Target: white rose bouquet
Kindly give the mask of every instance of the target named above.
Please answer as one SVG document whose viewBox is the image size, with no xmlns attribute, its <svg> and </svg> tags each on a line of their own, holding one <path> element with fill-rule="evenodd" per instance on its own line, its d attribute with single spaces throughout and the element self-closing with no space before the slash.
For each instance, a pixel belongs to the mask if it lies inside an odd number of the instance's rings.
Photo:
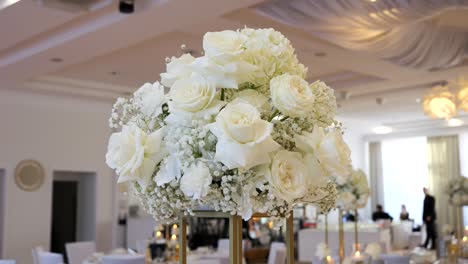
<svg viewBox="0 0 468 264">
<path fill-rule="evenodd" d="M 204 55 L 196 58 L 189 54 L 166 59 L 166 72 L 162 73 L 160 82 L 144 85 L 134 93 L 131 99 L 119 98 L 114 106 L 110 120 L 110 126 L 121 131 L 111 134 L 106 160 L 108 165 L 119 175 L 118 183 L 129 182 L 145 209 L 158 220 L 167 221 L 175 220 L 181 213 L 189 214 L 201 205 L 248 219 L 256 212 L 277 216 L 287 216 L 296 203 L 316 203 L 325 210 L 334 207 L 336 198 L 335 177 L 348 175 L 351 169 L 350 150 L 343 140 L 340 125 L 334 118 L 336 111 L 336 101 L 332 90 L 325 83 L 318 81 L 311 83 L 305 80 L 307 68 L 299 62 L 289 41 L 280 33 L 272 29 L 245 29 L 235 31 L 207 32 L 203 39 Z"/>
<path fill-rule="evenodd" d="M 337 206 L 344 210 L 352 210 L 362 208 L 366 206 L 370 193 L 370 187 L 369 189 L 367 178 L 365 174 L 362 170 L 353 170 L 350 176 L 343 182 L 337 184 L 338 193 Z"/>
<path fill-rule="evenodd" d="M 468 179 L 462 176 L 451 180 L 448 184 L 446 191 L 449 197 L 449 202 L 454 205 L 457 206 L 467 205 L 468 203 Z"/>
</svg>

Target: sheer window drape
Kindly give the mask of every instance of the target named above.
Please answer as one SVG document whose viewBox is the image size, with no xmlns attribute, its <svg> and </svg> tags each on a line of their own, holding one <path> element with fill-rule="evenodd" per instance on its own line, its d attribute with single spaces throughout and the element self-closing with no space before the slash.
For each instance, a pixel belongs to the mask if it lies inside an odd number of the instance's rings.
<svg viewBox="0 0 468 264">
<path fill-rule="evenodd" d="M 437 220 L 439 228 L 446 224 L 450 225 L 460 232 L 462 229 L 463 221 L 461 208 L 450 205 L 448 201 L 448 195 L 446 194 L 446 190 L 449 180 L 460 176 L 459 142 L 458 136 L 457 136 L 440 136 L 436 137 L 428 137 L 429 159 L 429 188 L 435 197 L 436 199 L 436 204 Z"/>
<path fill-rule="evenodd" d="M 372 210 L 375 210 L 377 204 L 383 204 L 384 200 L 384 194 L 382 173 L 382 161 L 381 142 L 369 142 L 369 172 L 371 192 L 371 206 Z"/>
</svg>

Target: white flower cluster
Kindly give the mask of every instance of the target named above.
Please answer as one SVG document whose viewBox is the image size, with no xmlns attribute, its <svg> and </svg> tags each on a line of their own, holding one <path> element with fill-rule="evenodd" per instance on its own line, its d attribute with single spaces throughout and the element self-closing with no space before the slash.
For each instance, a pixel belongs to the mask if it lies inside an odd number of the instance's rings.
<svg viewBox="0 0 468 264">
<path fill-rule="evenodd" d="M 454 205 L 458 206 L 467 205 L 468 203 L 468 179 L 462 176 L 451 180 L 448 184 L 446 193 L 449 195 L 449 202 Z"/>
<path fill-rule="evenodd" d="M 189 214 L 200 206 L 209 206 L 215 210 L 240 215 L 247 220 L 255 213 L 266 213 L 278 221 L 280 217 L 289 215 L 294 205 L 298 203 L 315 203 L 325 210 L 334 208 L 337 194 L 335 179 L 347 178 L 351 170 L 350 150 L 343 140 L 340 125 L 334 118 L 336 111 L 336 101 L 332 90 L 322 82 L 309 83 L 304 79 L 308 69 L 299 62 L 289 41 L 280 33 L 272 29 L 245 29 L 235 31 L 207 32 L 203 39 L 204 56 L 197 57 L 187 54 L 166 60 L 166 72 L 162 73 L 160 82 L 146 84 L 136 91 L 130 99 L 119 98 L 113 108 L 109 125 L 122 130 L 111 135 L 105 162 L 119 174 L 119 182 L 130 182 L 146 210 L 159 220 L 173 221 L 181 213 Z"/>
<path fill-rule="evenodd" d="M 379 243 L 375 242 L 368 244 L 364 252 L 367 255 L 371 256 L 372 260 L 377 260 L 381 259 L 382 249 L 381 245 Z"/>
<path fill-rule="evenodd" d="M 347 180 L 343 182 L 339 182 L 337 186 L 338 192 L 337 206 L 344 210 L 352 210 L 361 208 L 365 207 L 368 201 L 370 194 L 370 187 L 369 189 L 367 178 L 365 174 L 362 170 L 353 170 L 350 176 Z"/>
</svg>

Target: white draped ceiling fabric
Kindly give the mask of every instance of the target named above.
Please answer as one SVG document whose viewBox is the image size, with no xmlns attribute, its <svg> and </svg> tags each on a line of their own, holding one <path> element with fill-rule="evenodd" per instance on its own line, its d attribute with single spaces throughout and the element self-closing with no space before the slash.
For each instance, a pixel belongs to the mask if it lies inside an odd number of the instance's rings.
<svg viewBox="0 0 468 264">
<path fill-rule="evenodd" d="M 374 2 L 366 0 L 277 0 L 265 3 L 257 7 L 257 12 L 263 15 L 295 27 L 301 28 L 313 34 L 330 42 L 351 50 L 368 51 L 382 58 L 404 66 L 425 69 L 447 68 L 458 64 L 468 57 L 468 31 L 437 25 L 437 17 L 445 11 L 462 8 L 468 8 L 468 0 L 378 0 Z"/>
</svg>

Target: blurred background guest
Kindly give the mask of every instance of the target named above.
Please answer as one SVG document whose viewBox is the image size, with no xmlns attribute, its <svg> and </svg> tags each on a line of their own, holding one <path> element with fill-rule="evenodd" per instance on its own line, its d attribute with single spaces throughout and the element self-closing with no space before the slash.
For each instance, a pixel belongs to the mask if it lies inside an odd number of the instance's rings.
<svg viewBox="0 0 468 264">
<path fill-rule="evenodd" d="M 382 205 L 378 204 L 376 207 L 376 211 L 372 213 L 372 219 L 374 222 L 380 220 L 388 220 L 393 221 L 393 219 L 388 213 L 383 211 L 383 209 Z"/>
<path fill-rule="evenodd" d="M 407 210 L 405 205 L 403 204 L 401 207 L 400 219 L 401 221 L 405 221 L 410 220 L 409 218 L 409 214 Z"/>
<path fill-rule="evenodd" d="M 425 195 L 423 207 L 423 221 L 426 227 L 426 231 L 427 235 L 425 242 L 423 246 L 426 249 L 428 245 L 431 240 L 431 249 L 436 249 L 436 239 L 437 235 L 436 228 L 436 222 L 435 199 L 431 194 L 430 196 L 429 191 L 427 188 L 423 188 L 423 191 Z"/>
</svg>

